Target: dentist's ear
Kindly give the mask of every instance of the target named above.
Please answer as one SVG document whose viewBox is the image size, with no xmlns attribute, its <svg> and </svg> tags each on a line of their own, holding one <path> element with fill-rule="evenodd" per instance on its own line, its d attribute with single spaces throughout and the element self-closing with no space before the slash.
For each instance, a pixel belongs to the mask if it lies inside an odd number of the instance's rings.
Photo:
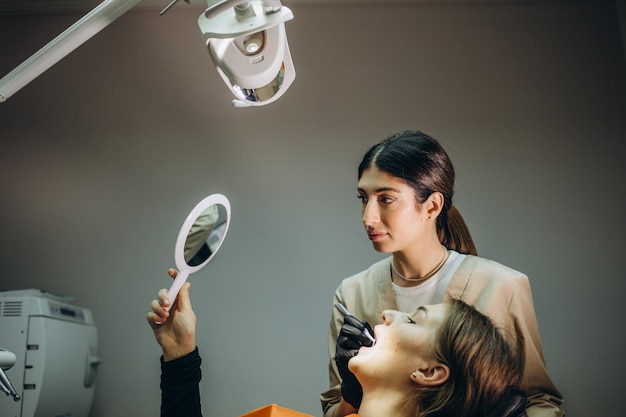
<svg viewBox="0 0 626 417">
<path fill-rule="evenodd" d="M 444 206 L 445 202 L 445 198 L 441 192 L 433 192 L 428 198 L 424 204 L 427 210 L 428 218 L 434 217 L 436 218 L 441 212 Z"/>
<path fill-rule="evenodd" d="M 440 385 L 444 383 L 448 380 L 450 374 L 450 370 L 446 365 L 438 363 L 434 366 L 422 369 L 419 369 L 411 373 L 410 378 L 412 381 L 422 386 L 435 386 Z"/>
</svg>

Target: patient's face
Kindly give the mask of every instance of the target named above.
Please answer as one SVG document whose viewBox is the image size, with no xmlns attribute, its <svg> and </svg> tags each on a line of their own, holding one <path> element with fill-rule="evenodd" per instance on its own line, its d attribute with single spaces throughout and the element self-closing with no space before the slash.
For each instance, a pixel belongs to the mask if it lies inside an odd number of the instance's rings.
<svg viewBox="0 0 626 417">
<path fill-rule="evenodd" d="M 447 315 L 447 306 L 442 304 L 421 307 L 411 314 L 390 310 L 383 311 L 383 324 L 374 327 L 376 343 L 373 347 L 361 347 L 357 356 L 350 360 L 349 365 L 350 369 L 362 383 L 368 379 L 374 380 L 378 383 L 392 384 L 397 383 L 410 383 L 409 376 L 413 371 L 423 368 L 430 360 L 436 334 Z"/>
</svg>

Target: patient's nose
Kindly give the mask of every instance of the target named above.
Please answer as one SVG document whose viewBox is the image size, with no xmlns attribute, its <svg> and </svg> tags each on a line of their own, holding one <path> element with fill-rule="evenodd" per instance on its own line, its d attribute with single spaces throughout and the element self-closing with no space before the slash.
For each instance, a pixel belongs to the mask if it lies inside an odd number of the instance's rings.
<svg viewBox="0 0 626 417">
<path fill-rule="evenodd" d="M 387 325 L 392 323 L 393 322 L 398 319 L 397 318 L 399 313 L 398 311 L 390 310 L 384 310 L 382 314 L 382 317 L 383 323 Z"/>
</svg>

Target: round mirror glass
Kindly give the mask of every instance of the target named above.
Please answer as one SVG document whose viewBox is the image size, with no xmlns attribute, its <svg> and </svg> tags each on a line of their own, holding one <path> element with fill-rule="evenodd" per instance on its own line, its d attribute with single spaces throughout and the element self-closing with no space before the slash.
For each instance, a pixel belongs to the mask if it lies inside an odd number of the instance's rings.
<svg viewBox="0 0 626 417">
<path fill-rule="evenodd" d="M 170 303 L 174 301 L 181 287 L 188 278 L 189 274 L 197 271 L 205 266 L 213 257 L 220 248 L 227 233 L 231 217 L 231 210 L 229 200 L 222 194 L 213 194 L 200 201 L 190 212 L 180 229 L 175 247 L 175 260 L 178 273 L 169 291 Z"/>
<path fill-rule="evenodd" d="M 184 263 L 190 267 L 200 267 L 208 261 L 218 249 L 226 233 L 227 223 L 228 216 L 226 206 L 221 204 L 216 203 L 209 206 L 201 213 L 197 217 L 187 232 L 183 231 L 183 236 L 186 232 L 185 240 L 182 246 L 183 252 Z M 176 249 L 180 248 L 177 244 Z"/>
</svg>

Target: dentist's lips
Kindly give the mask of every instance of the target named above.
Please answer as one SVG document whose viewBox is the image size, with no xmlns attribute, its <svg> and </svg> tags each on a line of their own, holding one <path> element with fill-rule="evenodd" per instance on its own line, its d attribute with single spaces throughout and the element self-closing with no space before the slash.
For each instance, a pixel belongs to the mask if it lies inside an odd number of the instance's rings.
<svg viewBox="0 0 626 417">
<path fill-rule="evenodd" d="M 378 241 L 384 238 L 387 234 L 382 232 L 378 232 L 370 231 L 371 232 L 367 232 L 368 237 L 372 242 Z"/>
</svg>

